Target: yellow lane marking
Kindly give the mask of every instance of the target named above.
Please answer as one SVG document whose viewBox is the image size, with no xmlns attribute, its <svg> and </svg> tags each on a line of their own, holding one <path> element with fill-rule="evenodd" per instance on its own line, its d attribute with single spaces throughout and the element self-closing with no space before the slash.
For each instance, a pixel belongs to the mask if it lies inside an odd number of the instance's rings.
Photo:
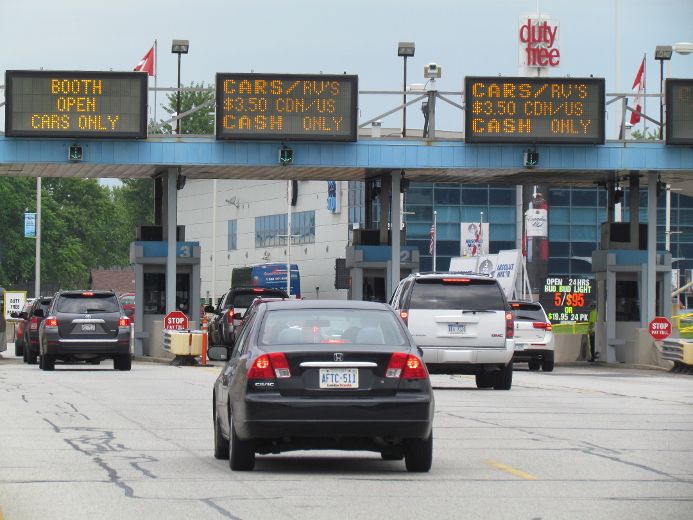
<svg viewBox="0 0 693 520">
<path fill-rule="evenodd" d="M 537 477 L 506 465 L 490 460 L 483 461 L 488 465 L 500 470 L 504 471 L 518 477 L 528 480 L 537 480 Z"/>
<path fill-rule="evenodd" d="M 4 520 L 4 516 L 1 507 L 0 510 L 0 520 Z"/>
</svg>

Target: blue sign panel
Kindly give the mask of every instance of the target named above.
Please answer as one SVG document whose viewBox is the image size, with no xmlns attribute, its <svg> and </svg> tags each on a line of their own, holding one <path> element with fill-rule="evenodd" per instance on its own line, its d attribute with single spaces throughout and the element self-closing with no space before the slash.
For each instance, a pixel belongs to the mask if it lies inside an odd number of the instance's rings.
<svg viewBox="0 0 693 520">
<path fill-rule="evenodd" d="M 24 237 L 35 238 L 36 236 L 36 213 L 32 213 L 26 212 L 24 215 Z"/>
</svg>

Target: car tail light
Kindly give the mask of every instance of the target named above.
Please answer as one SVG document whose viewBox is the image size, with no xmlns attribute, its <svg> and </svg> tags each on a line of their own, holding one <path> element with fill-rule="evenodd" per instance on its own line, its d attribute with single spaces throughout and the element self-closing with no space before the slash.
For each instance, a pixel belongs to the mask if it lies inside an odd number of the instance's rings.
<svg viewBox="0 0 693 520">
<path fill-rule="evenodd" d="M 443 278 L 442 281 L 444 283 L 465 283 L 465 284 L 470 282 L 470 279 L 464 278 Z"/>
<path fill-rule="evenodd" d="M 399 315 L 403 322 L 408 326 L 408 322 L 409 312 L 408 310 L 400 310 L 399 313 Z"/>
<path fill-rule="evenodd" d="M 511 340 L 514 336 L 514 328 L 513 315 L 510 311 L 505 313 L 506 325 L 506 338 Z"/>
<path fill-rule="evenodd" d="M 248 380 L 257 379 L 287 378 L 291 376 L 288 361 L 284 353 L 278 352 L 274 352 L 269 354 L 264 354 L 256 358 L 251 367 L 248 371 L 247 376 Z"/>
<path fill-rule="evenodd" d="M 552 329 L 552 324 L 548 322 L 534 322 L 533 324 L 533 328 L 538 329 L 543 329 L 547 331 L 551 331 Z"/>
<path fill-rule="evenodd" d="M 94 296 L 94 292 L 83 292 L 81 295 L 84 297 L 90 297 Z"/>
<path fill-rule="evenodd" d="M 227 324 L 232 325 L 233 325 L 233 317 L 235 313 L 235 309 L 232 307 L 231 307 L 228 312 L 226 316 L 226 318 Z"/>
<path fill-rule="evenodd" d="M 39 318 L 35 316 L 30 319 L 30 321 L 29 326 L 31 331 L 36 331 L 38 330 L 39 322 Z"/>
<path fill-rule="evenodd" d="M 128 317 L 122 316 L 121 316 L 119 320 L 118 326 L 121 327 L 129 327 L 130 325 L 130 320 Z"/>
<path fill-rule="evenodd" d="M 415 379 L 424 379 L 428 377 L 428 372 L 422 360 L 415 356 L 402 352 L 394 352 L 391 357 L 388 365 L 386 369 L 385 377 L 390 378 Z"/>
<path fill-rule="evenodd" d="M 280 352 L 273 352 L 269 354 L 272 367 L 277 378 L 286 378 L 291 377 L 291 375 L 288 361 L 284 353 Z"/>
<path fill-rule="evenodd" d="M 45 319 L 45 327 L 58 327 L 58 321 L 56 317 L 50 316 Z"/>
</svg>

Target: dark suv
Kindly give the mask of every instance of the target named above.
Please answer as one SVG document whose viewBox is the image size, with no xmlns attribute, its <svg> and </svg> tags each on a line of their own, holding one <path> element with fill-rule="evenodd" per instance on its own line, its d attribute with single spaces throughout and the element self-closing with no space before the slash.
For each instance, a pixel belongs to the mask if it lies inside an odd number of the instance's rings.
<svg viewBox="0 0 693 520">
<path fill-rule="evenodd" d="M 30 364 L 37 364 L 39 353 L 39 327 L 52 301 L 53 297 L 40 297 L 35 299 L 28 311 L 25 325 L 23 331 L 23 342 L 24 346 L 23 353 L 23 361 Z M 36 311 L 40 311 L 37 315 Z"/>
<path fill-rule="evenodd" d="M 56 294 L 39 329 L 40 357 L 40 366 L 42 370 L 53 370 L 56 359 L 67 361 L 84 361 L 95 364 L 105 359 L 113 359 L 115 370 L 131 370 L 130 340 L 131 326 L 130 320 L 124 313 L 114 291 L 88 291 L 78 290 L 76 291 L 61 291 Z"/>
<path fill-rule="evenodd" d="M 220 345 L 233 346 L 235 339 L 235 330 L 242 323 L 241 319 L 246 310 L 256 298 L 288 298 L 286 291 L 280 289 L 251 287 L 240 287 L 231 289 L 220 298 L 216 308 L 209 306 L 205 308 L 205 312 L 215 313 L 208 326 L 208 345 Z"/>
</svg>

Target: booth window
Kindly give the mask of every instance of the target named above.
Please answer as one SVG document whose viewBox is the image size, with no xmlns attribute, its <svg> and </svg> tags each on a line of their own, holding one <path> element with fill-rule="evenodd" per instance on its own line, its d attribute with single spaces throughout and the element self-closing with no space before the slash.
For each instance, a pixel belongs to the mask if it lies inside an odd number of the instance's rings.
<svg viewBox="0 0 693 520">
<path fill-rule="evenodd" d="M 144 314 L 162 315 L 166 314 L 166 286 L 165 273 L 144 273 L 144 292 L 143 296 L 144 306 L 143 310 Z M 190 274 L 186 273 L 178 273 L 176 276 L 176 309 L 188 314 L 190 313 Z"/>
<path fill-rule="evenodd" d="M 638 281 L 616 281 L 616 321 L 631 322 L 636 322 L 640 321 L 640 300 L 638 290 Z"/>
</svg>

